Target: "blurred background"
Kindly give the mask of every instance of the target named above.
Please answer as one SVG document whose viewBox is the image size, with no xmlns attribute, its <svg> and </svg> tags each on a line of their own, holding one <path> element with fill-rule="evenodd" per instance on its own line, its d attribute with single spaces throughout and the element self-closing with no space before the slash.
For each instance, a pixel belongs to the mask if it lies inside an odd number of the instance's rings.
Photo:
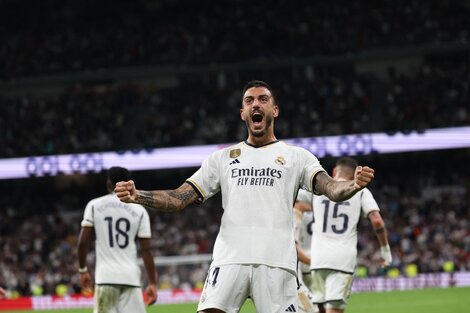
<svg viewBox="0 0 470 313">
<path fill-rule="evenodd" d="M 382 133 L 392 136 L 398 134 L 425 134 L 429 129 L 470 126 L 470 1 L 383 0 L 378 2 L 352 1 L 274 1 L 253 3 L 247 0 L 216 1 L 200 0 L 28 1 L 0 0 L 0 172 L 8 172 L 10 161 L 40 156 L 81 155 L 111 152 L 153 155 L 159 148 L 233 143 L 246 139 L 246 130 L 238 115 L 243 84 L 252 79 L 266 80 L 278 93 L 281 115 L 276 122 L 276 134 L 279 139 Z M 358 155 L 345 151 L 376 170 L 376 178 L 370 188 L 378 201 L 388 229 L 394 264 L 387 270 L 378 268 L 379 250 L 372 228 L 365 219 L 360 223 L 358 276 L 363 277 L 413 277 L 423 273 L 462 273 L 470 271 L 470 151 L 468 147 L 399 153 L 362 153 Z M 104 165 L 90 169 L 77 169 L 74 173 L 30 174 L 0 180 L 0 283 L 7 290 L 10 298 L 35 295 L 68 295 L 82 293 L 78 284 L 76 246 L 83 211 L 88 200 L 106 194 Z M 201 206 L 192 205 L 178 214 L 151 213 L 153 233 L 152 249 L 157 261 L 170 256 L 181 256 L 176 263 L 158 266 L 160 290 L 202 288 L 222 213 L 220 198 L 214 197 Z M 177 188 L 198 166 L 189 167 L 158 169 L 150 167 L 133 172 L 133 177 L 140 189 Z M 324 167 L 330 172 L 336 158 L 327 154 L 318 156 Z M 191 255 L 202 255 L 202 262 L 184 262 Z M 95 259 L 92 252 L 89 259 L 90 268 Z"/>
</svg>

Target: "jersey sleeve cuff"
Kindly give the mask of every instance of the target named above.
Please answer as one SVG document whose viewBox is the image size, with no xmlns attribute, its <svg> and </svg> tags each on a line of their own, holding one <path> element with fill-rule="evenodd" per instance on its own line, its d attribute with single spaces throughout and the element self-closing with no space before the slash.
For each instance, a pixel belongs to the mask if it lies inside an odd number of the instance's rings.
<svg viewBox="0 0 470 313">
<path fill-rule="evenodd" d="M 81 227 L 94 227 L 94 225 L 92 221 L 85 219 L 81 222 Z"/>
<path fill-rule="evenodd" d="M 310 182 L 311 186 L 311 190 L 314 195 L 321 195 L 321 193 L 318 193 L 315 189 L 316 176 L 320 173 L 323 172 L 327 172 L 323 170 L 319 170 L 311 175 L 311 179 Z"/>
<path fill-rule="evenodd" d="M 190 180 L 186 180 L 186 184 L 187 182 L 195 191 L 198 194 L 198 198 L 194 203 L 198 204 L 202 204 L 204 201 L 205 200 L 204 193 L 200 187 L 194 181 Z"/>
</svg>

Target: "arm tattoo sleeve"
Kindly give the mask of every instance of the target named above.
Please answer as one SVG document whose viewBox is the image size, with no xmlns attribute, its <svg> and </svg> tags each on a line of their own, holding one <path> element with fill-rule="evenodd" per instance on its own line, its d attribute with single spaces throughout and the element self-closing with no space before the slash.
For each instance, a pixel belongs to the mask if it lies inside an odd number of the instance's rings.
<svg viewBox="0 0 470 313">
<path fill-rule="evenodd" d="M 182 190 L 178 192 L 174 190 L 169 191 L 168 194 L 169 196 L 179 200 L 183 202 L 183 203 L 187 203 L 187 202 L 192 200 L 194 196 L 195 193 L 193 189 L 192 188 L 187 190 Z"/>
<path fill-rule="evenodd" d="M 157 208 L 153 197 L 153 193 L 150 191 L 141 191 L 136 194 L 136 202 L 144 206 L 152 208 Z"/>
<path fill-rule="evenodd" d="M 169 212 L 175 212 L 180 210 L 196 200 L 197 196 L 196 192 L 188 185 L 187 187 L 183 185 L 183 186 L 175 190 L 142 191 L 140 189 L 136 194 L 136 202 L 146 207 L 153 208 L 160 211 Z"/>
<path fill-rule="evenodd" d="M 332 178 L 325 172 L 321 172 L 316 176 L 315 189 L 326 196 L 331 200 L 337 202 L 345 201 L 354 195 L 357 191 L 354 187 L 354 181 L 336 181 Z"/>
</svg>

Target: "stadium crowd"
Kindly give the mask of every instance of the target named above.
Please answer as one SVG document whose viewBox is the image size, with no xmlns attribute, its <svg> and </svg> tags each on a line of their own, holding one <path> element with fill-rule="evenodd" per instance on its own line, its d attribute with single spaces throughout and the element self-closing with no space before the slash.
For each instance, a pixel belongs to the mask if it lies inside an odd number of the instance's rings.
<svg viewBox="0 0 470 313">
<path fill-rule="evenodd" d="M 218 3 L 203 1 L 144 0 L 129 2 L 124 1 L 76 3 L 49 0 L 29 4 L 28 10 L 24 10 L 21 3 L 9 0 L 0 2 L 0 16 L 3 26 L 0 32 L 0 72 L 1 78 L 8 79 L 36 74 L 109 68 L 115 66 L 146 65 L 201 65 L 262 60 L 267 61 L 280 58 L 294 58 L 362 52 L 367 50 L 392 48 L 420 44 L 468 43 L 470 39 L 470 29 L 468 1 L 453 1 L 391 0 L 365 4 L 361 1 L 341 1 L 334 6 L 327 2 L 315 1 L 275 1 L 266 6 L 253 6 L 249 0 L 241 0 Z"/>
<path fill-rule="evenodd" d="M 420 273 L 441 272 L 445 262 L 452 262 L 455 271 L 470 271 L 470 176 L 468 170 L 461 170 L 451 166 L 468 158 L 468 151 L 461 150 L 457 152 L 423 153 L 412 156 L 376 156 L 369 160 L 381 170 L 372 187 L 387 225 L 393 256 L 393 269 L 398 269 L 402 275 L 407 275 L 406 266 L 414 263 Z M 53 185 L 54 178 L 38 178 L 30 182 L 1 183 L 9 191 L 2 199 L 0 217 L 0 280 L 11 292 L 23 295 L 42 293 L 47 294 L 80 292 L 77 271 L 76 243 L 84 206 L 88 200 L 105 188 L 98 183 L 90 183 L 93 179 L 83 177 L 85 184 L 69 184 L 66 188 Z M 154 256 L 190 255 L 211 253 L 221 217 L 220 198 L 210 200 L 201 206 L 194 206 L 175 214 L 151 213 L 153 239 L 152 246 Z M 198 264 L 179 266 L 159 266 L 159 288 L 200 288 L 205 278 L 208 262 Z M 386 276 L 388 272 L 381 269 L 378 260 L 380 256 L 376 238 L 364 218 L 359 229 L 359 265 L 366 268 L 369 276 Z M 177 184 L 192 172 L 188 168 L 172 178 L 164 175 L 157 180 L 172 181 Z M 148 173 L 136 179 L 151 184 L 156 174 Z M 399 170 L 407 165 L 414 167 L 413 174 L 407 176 Z M 435 172 L 446 173 L 444 177 L 436 178 Z M 448 164 L 441 167 L 441 159 L 446 159 Z M 94 254 L 90 253 L 89 262 L 93 264 Z"/>
<path fill-rule="evenodd" d="M 214 143 L 236 142 L 244 138 L 245 130 L 237 114 L 240 103 L 240 90 L 245 82 L 245 77 L 258 77 L 259 73 L 253 71 L 239 76 L 211 74 L 201 80 L 199 76 L 185 78 L 176 86 L 156 90 L 132 83 L 117 86 L 101 84 L 87 86 L 78 84 L 59 94 L 38 95 L 0 96 L 2 107 L 0 140 L 5 148 L 0 151 L 0 157 L 11 157 L 135 149 Z M 357 133 L 414 130 L 430 128 L 469 125 L 470 121 L 469 103 L 470 59 L 467 55 L 454 54 L 438 60 L 430 58 L 408 74 L 399 74 L 391 67 L 387 78 L 381 78 L 373 74 L 358 74 L 348 66 L 308 68 L 293 70 L 267 70 L 265 74 L 269 82 L 277 89 L 280 100 L 281 116 L 277 122 L 277 135 L 282 138 L 308 137 Z"/>
</svg>

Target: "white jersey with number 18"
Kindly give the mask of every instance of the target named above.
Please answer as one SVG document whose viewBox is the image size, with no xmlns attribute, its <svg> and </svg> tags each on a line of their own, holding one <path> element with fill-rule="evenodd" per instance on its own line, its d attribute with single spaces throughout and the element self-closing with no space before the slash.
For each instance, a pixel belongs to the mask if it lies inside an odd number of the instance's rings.
<svg viewBox="0 0 470 313">
<path fill-rule="evenodd" d="M 129 204 L 121 202 L 114 193 L 91 200 L 86 207 L 82 223 L 82 227 L 94 227 L 96 239 L 96 251 L 95 284 L 117 284 L 141 287 L 141 272 L 137 260 L 136 238 L 151 238 L 151 233 L 150 222 L 148 214 L 144 207 L 136 204 Z"/>
<path fill-rule="evenodd" d="M 313 196 L 313 208 L 315 221 L 311 246 L 311 269 L 331 269 L 348 273 L 353 273 L 356 265 L 357 251 L 357 225 L 362 214 L 365 218 L 370 212 L 379 210 L 377 203 L 369 190 L 364 188 L 348 200 L 341 202 L 334 202 L 330 200 L 325 196 Z"/>
<path fill-rule="evenodd" d="M 262 264 L 274 267 L 284 268 L 295 274 L 296 270 L 296 254 L 293 225 L 293 205 L 299 188 L 312 190 L 312 181 L 317 173 L 324 170 L 316 157 L 303 148 L 288 145 L 280 140 L 261 147 L 255 147 L 245 142 L 240 143 L 215 152 L 206 159 L 199 170 L 187 180 L 199 194 L 201 202 L 221 191 L 222 195 L 222 204 L 224 211 L 219 232 L 214 247 L 212 267 L 228 264 Z"/>
</svg>

